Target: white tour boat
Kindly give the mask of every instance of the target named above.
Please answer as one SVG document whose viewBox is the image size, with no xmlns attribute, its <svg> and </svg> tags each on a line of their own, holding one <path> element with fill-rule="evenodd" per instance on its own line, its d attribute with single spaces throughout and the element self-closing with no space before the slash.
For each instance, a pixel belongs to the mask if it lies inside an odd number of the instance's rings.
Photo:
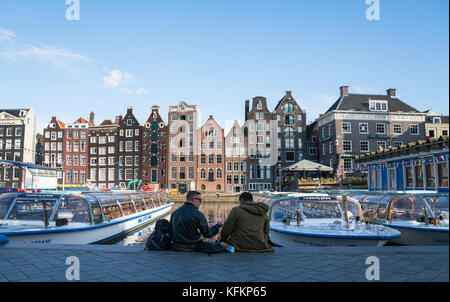
<svg viewBox="0 0 450 302">
<path fill-rule="evenodd" d="M 389 241 L 401 236 L 400 232 L 389 227 L 366 224 L 360 219 L 362 212 L 358 202 L 350 201 L 341 202 L 329 195 L 317 194 L 290 194 L 284 197 L 274 196 L 271 200 L 270 196 L 255 197 L 257 201 L 262 201 L 270 205 L 270 230 L 278 233 L 280 236 L 304 245 L 321 246 L 383 246 Z"/>
<path fill-rule="evenodd" d="M 364 220 L 397 229 L 403 233 L 401 237 L 391 242 L 404 245 L 449 245 L 449 200 L 448 195 L 444 195 L 421 193 L 423 194 L 369 195 L 349 196 L 346 198 L 360 202 L 364 213 Z"/>
<path fill-rule="evenodd" d="M 100 244 L 109 242 L 143 227 L 168 214 L 174 205 L 165 194 L 156 192 L 116 191 L 118 192 L 101 192 L 57 193 L 59 192 L 36 194 L 15 193 L 0 195 L 0 233 L 14 243 L 53 244 Z"/>
</svg>

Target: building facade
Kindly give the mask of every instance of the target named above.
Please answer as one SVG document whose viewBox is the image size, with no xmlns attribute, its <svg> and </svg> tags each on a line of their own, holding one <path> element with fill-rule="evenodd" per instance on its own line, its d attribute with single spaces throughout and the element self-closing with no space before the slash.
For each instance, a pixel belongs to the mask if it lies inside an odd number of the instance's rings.
<svg viewBox="0 0 450 302">
<path fill-rule="evenodd" d="M 142 136 L 142 180 L 143 185 L 149 186 L 156 190 L 167 189 L 167 148 L 168 126 L 162 118 L 159 112 L 160 106 L 152 106 L 150 115 L 142 128 L 143 133 Z"/>
<path fill-rule="evenodd" d="M 245 122 L 244 129 L 245 143 L 247 147 L 247 179 L 249 191 L 255 191 L 272 190 L 274 181 L 273 176 L 278 160 L 278 150 L 276 145 L 277 135 L 277 122 L 272 112 L 268 110 L 266 98 L 260 96 L 253 98 L 251 110 L 248 99 L 245 103 Z"/>
<path fill-rule="evenodd" d="M 317 121 L 314 121 L 314 122 L 307 126 L 306 129 L 306 149 L 307 153 L 306 158 L 307 160 L 315 162 L 320 163 L 320 154 L 318 151 L 320 147 L 319 142 L 319 133 L 318 128 Z"/>
<path fill-rule="evenodd" d="M 440 137 L 419 141 L 398 147 L 394 147 L 380 151 L 368 153 L 357 157 L 356 161 L 359 168 L 364 169 L 368 171 L 368 182 L 370 191 L 407 191 L 411 190 L 416 191 L 449 192 L 449 184 L 448 180 L 449 170 L 449 150 L 448 148 L 449 140 L 448 136 L 444 137 Z"/>
<path fill-rule="evenodd" d="M 302 110 L 292 95 L 292 91 L 286 91 L 285 96 L 279 101 L 274 110 L 273 113 L 277 121 L 277 133 L 278 163 L 277 168 L 274 169 L 274 185 L 280 187 L 285 185 L 287 181 L 283 179 L 280 184 L 280 170 L 306 158 L 306 112 Z"/>
<path fill-rule="evenodd" d="M 214 119 L 211 114 L 209 118 L 200 129 L 199 137 L 200 147 L 200 158 L 198 162 L 197 172 L 199 173 L 198 178 L 198 188 L 202 191 L 214 192 L 213 191 L 221 192 L 225 190 L 225 162 L 224 149 L 225 151 L 224 142 L 224 130 Z"/>
<path fill-rule="evenodd" d="M 43 165 L 48 167 L 57 168 L 65 168 L 65 154 L 64 150 L 65 142 L 65 138 L 64 134 L 65 130 L 65 124 L 56 118 L 56 116 L 53 116 L 47 127 L 44 130 L 44 160 Z M 64 183 L 65 179 L 63 179 L 64 176 L 62 172 L 58 172 L 58 184 L 60 185 Z"/>
<path fill-rule="evenodd" d="M 119 159 L 119 167 L 120 187 L 127 187 L 130 181 L 135 180 L 141 180 L 141 169 L 142 161 L 141 163 L 142 152 L 141 148 L 142 136 L 142 128 L 140 124 L 134 116 L 132 107 L 128 107 L 126 115 L 122 118 L 122 116 L 116 117 L 116 122 L 119 126 L 119 137 L 118 135 L 119 145 L 118 153 Z"/>
<path fill-rule="evenodd" d="M 89 162 L 89 144 L 88 132 L 89 124 L 85 119 L 80 118 L 73 123 L 67 123 L 64 131 L 65 151 L 64 153 L 65 163 L 64 167 L 66 171 L 65 176 L 65 184 L 70 185 L 85 185 L 88 178 L 89 172 L 88 162 Z"/>
<path fill-rule="evenodd" d="M 396 147 L 425 138 L 425 114 L 408 105 L 396 97 L 396 89 L 388 89 L 386 95 L 357 94 L 349 94 L 347 86 L 342 86 L 340 98 L 334 103 L 326 113 L 317 119 L 319 136 L 320 163 L 333 167 L 339 176 L 353 176 L 355 166 L 354 162 L 355 156 L 390 147 Z"/>
<path fill-rule="evenodd" d="M 35 163 L 36 139 L 36 131 L 34 110 L 31 108 L 26 109 L 0 109 L 0 159 L 30 163 Z M 21 170 L 13 166 L 0 164 L 0 187 L 9 188 L 18 188 L 22 186 L 23 179 Z"/>
<path fill-rule="evenodd" d="M 247 156 L 244 131 L 237 121 L 235 121 L 225 138 L 225 180 L 226 192 L 231 192 L 235 193 L 247 191 Z"/>
<path fill-rule="evenodd" d="M 168 121 L 169 136 L 168 137 L 168 184 L 170 189 L 177 189 L 179 192 L 184 193 L 191 190 L 195 190 L 199 189 L 198 184 L 198 179 L 196 171 L 198 164 L 199 157 L 198 128 L 198 115 L 197 106 L 188 104 L 184 102 L 180 102 L 175 106 L 169 106 Z"/>
<path fill-rule="evenodd" d="M 424 112 L 426 113 L 425 132 L 426 138 L 438 138 L 441 136 L 448 136 L 449 134 L 449 116 L 447 115 L 440 115 L 433 110 L 429 110 Z"/>
<path fill-rule="evenodd" d="M 111 188 L 118 187 L 119 183 L 117 178 L 118 174 L 117 172 L 119 168 L 118 161 L 118 147 L 119 125 L 118 123 L 114 123 L 110 120 L 106 120 L 96 126 L 89 126 L 88 132 L 89 134 L 89 152 L 88 156 L 89 160 L 89 183 L 100 188 Z"/>
</svg>

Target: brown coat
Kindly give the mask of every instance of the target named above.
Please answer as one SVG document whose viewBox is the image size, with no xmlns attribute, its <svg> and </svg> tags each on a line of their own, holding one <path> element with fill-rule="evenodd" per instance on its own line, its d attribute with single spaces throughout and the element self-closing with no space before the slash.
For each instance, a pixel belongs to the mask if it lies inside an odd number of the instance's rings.
<svg viewBox="0 0 450 302">
<path fill-rule="evenodd" d="M 234 246 L 237 252 L 273 252 L 273 249 L 270 243 L 269 233 L 270 229 L 269 221 L 267 215 L 269 208 L 265 203 L 245 203 L 231 210 L 227 219 L 223 226 L 221 233 L 221 240 Z"/>
</svg>

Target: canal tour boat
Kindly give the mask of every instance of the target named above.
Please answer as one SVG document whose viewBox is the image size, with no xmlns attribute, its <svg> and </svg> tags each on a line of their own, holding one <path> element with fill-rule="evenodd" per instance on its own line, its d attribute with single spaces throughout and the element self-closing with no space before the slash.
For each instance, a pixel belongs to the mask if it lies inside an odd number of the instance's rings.
<svg viewBox="0 0 450 302">
<path fill-rule="evenodd" d="M 0 196 L 0 233 L 14 243 L 51 244 L 98 244 L 107 243 L 139 229 L 168 214 L 174 205 L 164 193 L 154 192 L 117 191 L 119 192 L 80 192 L 76 193 L 70 192 L 62 193 L 54 192 L 38 194 L 7 194 Z"/>
<path fill-rule="evenodd" d="M 399 194 L 365 195 L 346 196 L 348 200 L 359 201 L 361 205 L 364 215 L 364 220 L 370 223 L 374 223 L 397 229 L 402 232 L 402 236 L 392 241 L 393 243 L 405 245 L 449 245 L 449 199 L 448 195 L 440 194 L 431 194 L 423 193 L 421 194 Z"/>
<path fill-rule="evenodd" d="M 280 236 L 304 245 L 321 246 L 383 246 L 389 241 L 397 238 L 401 236 L 400 232 L 394 229 L 388 227 L 368 224 L 363 223 L 361 219 L 362 213 L 359 203 L 354 201 L 340 201 L 333 197 L 319 193 L 305 194 L 290 194 L 284 197 L 274 196 L 257 196 L 254 200 L 264 202 L 270 206 L 269 219 L 270 217 L 270 230 L 278 233 Z"/>
</svg>

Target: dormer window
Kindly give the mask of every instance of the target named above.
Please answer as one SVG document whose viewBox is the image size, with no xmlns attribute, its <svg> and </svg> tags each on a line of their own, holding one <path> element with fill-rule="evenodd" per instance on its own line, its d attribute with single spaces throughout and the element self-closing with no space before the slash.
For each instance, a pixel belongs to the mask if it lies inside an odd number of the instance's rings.
<svg viewBox="0 0 450 302">
<path fill-rule="evenodd" d="M 19 116 L 22 117 L 24 117 L 25 116 L 27 112 L 24 110 L 20 110 Z"/>
<path fill-rule="evenodd" d="M 388 102 L 386 101 L 371 101 L 373 100 L 369 101 L 369 107 L 370 111 L 388 111 Z"/>
<path fill-rule="evenodd" d="M 262 110 L 262 103 L 260 102 L 258 102 L 257 106 L 257 110 Z"/>
<path fill-rule="evenodd" d="M 436 124 L 440 124 L 441 122 L 441 118 L 439 117 L 434 117 L 433 119 L 433 123 Z"/>
</svg>

